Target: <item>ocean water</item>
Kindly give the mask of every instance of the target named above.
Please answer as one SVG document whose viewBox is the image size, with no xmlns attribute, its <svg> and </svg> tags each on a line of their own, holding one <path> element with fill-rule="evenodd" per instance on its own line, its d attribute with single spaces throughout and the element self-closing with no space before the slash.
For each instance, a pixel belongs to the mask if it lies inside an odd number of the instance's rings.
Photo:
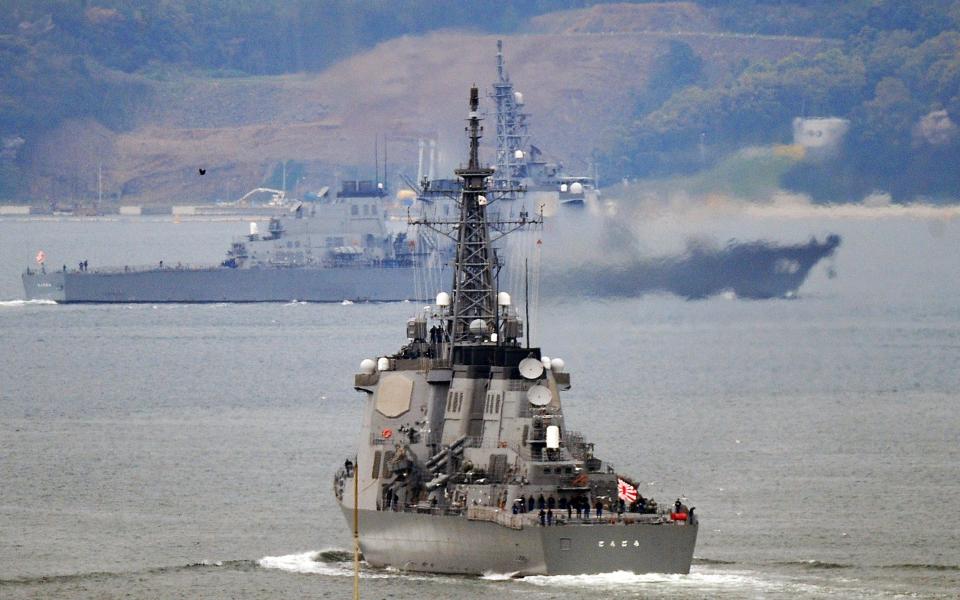
<svg viewBox="0 0 960 600">
<path fill-rule="evenodd" d="M 643 482 L 642 493 L 667 502 L 682 494 L 696 507 L 703 523 L 690 576 L 611 574 L 576 577 L 452 577 L 366 569 L 360 587 L 363 598 L 483 598 L 510 593 L 539 598 L 955 598 L 960 581 L 960 221 L 907 216 L 892 218 L 741 219 L 736 237 L 794 238 L 836 230 L 844 236 L 831 279 L 821 265 L 794 300 L 754 302 L 721 297 L 695 303 L 661 296 L 600 301 L 570 297 L 545 301 L 534 324 L 535 343 L 566 361 L 574 387 L 564 398 L 568 424 L 596 442 L 597 452 Z M 349 529 L 334 506 L 331 474 L 354 445 L 362 397 L 352 390 L 352 374 L 361 360 L 398 349 L 414 304 L 117 305 L 74 306 L 24 302 L 18 274 L 42 248 L 50 263 L 138 264 L 217 261 L 243 223 L 157 219 L 0 219 L 0 598 L 346 598 L 352 593 Z"/>
</svg>

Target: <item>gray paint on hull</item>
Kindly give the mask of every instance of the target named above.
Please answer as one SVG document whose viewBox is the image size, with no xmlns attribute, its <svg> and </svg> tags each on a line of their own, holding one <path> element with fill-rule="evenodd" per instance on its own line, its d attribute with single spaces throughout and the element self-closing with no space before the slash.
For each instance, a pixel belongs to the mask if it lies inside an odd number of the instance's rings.
<svg viewBox="0 0 960 600">
<path fill-rule="evenodd" d="M 699 526 L 667 524 L 660 525 L 618 524 L 567 525 L 547 527 L 532 526 L 517 530 L 486 521 L 471 521 L 461 516 L 440 516 L 384 511 L 361 510 L 359 516 L 361 548 L 366 561 L 376 567 L 394 567 L 402 570 L 456 574 L 515 573 L 521 575 L 571 575 L 625 571 L 637 573 L 689 573 Z M 345 518 L 352 530 L 353 522 L 352 507 L 341 506 Z"/>
<path fill-rule="evenodd" d="M 188 303 L 241 302 L 288 302 L 293 300 L 319 302 L 338 302 L 344 300 L 392 301 L 414 299 L 414 268 L 345 267 L 328 269 L 237 269 L 223 268 L 201 269 L 170 269 L 130 272 L 60 272 L 23 274 L 22 278 L 27 299 L 54 300 L 58 302 L 129 303 L 145 302 L 150 303 L 179 302 Z"/>
</svg>

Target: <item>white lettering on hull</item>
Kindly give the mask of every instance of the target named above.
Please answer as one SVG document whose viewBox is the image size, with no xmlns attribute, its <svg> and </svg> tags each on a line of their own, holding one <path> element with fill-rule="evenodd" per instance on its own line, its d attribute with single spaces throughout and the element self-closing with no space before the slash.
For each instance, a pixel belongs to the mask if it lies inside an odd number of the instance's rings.
<svg viewBox="0 0 960 600">
<path fill-rule="evenodd" d="M 607 542 L 602 540 L 598 542 L 598 547 L 601 548 L 607 547 L 608 548 L 626 548 L 630 546 L 640 547 L 639 540 L 635 539 L 630 544 L 630 540 L 621 540 L 618 544 L 618 542 L 614 540 Z"/>
</svg>

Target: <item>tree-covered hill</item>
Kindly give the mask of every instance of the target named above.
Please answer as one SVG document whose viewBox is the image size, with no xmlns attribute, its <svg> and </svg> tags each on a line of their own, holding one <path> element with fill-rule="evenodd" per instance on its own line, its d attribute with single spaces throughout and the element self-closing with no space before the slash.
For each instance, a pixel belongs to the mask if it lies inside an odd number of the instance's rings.
<svg viewBox="0 0 960 600">
<path fill-rule="evenodd" d="M 439 82 L 402 81 L 368 63 L 375 60 L 399 73 L 419 73 L 401 60 L 420 61 L 440 77 L 456 61 L 477 66 L 478 57 L 465 55 L 481 34 L 515 35 L 521 50 L 510 63 L 540 92 L 568 105 L 538 112 L 538 133 L 562 145 L 559 155 L 594 155 L 608 178 L 657 176 L 703 169 L 744 146 L 791 143 L 791 121 L 800 115 L 848 118 L 851 127 L 833 161 L 798 161 L 782 176 L 782 184 L 824 200 L 853 200 L 879 188 L 899 199 L 960 197 L 960 134 L 960 0 L 717 0 L 617 3 L 569 0 L 494 0 L 473 4 L 452 0 L 367 1 L 337 0 L 0 0 L 0 200 L 91 193 L 76 173 L 91 171 L 85 140 L 95 140 L 98 159 L 110 158 L 113 187 L 137 194 L 177 179 L 167 176 L 198 156 L 215 155 L 244 182 L 269 167 L 240 152 L 238 141 L 263 149 L 260 125 L 271 128 L 270 139 L 297 159 L 308 150 L 317 162 L 334 160 L 291 122 L 308 123 L 347 144 L 370 133 L 349 123 L 391 123 L 408 130 L 423 129 L 422 116 L 389 115 L 397 103 L 422 105 L 414 91 Z M 373 87 L 348 72 L 364 64 Z M 459 46 L 456 35 L 440 31 L 470 31 Z"/>
<path fill-rule="evenodd" d="M 761 35 L 813 36 L 834 39 L 841 43 L 812 56 L 791 56 L 779 61 L 758 61 L 719 81 L 710 79 L 699 67 L 700 58 L 679 47 L 667 54 L 661 77 L 655 78 L 636 108 L 634 123 L 611 142 L 609 159 L 615 170 L 641 176 L 702 169 L 704 155 L 720 158 L 734 148 L 750 144 L 789 143 L 792 137 L 791 120 L 800 116 L 843 117 L 852 123 L 839 154 L 829 161 L 800 163 L 784 175 L 783 184 L 823 200 L 860 198 L 874 190 L 890 191 L 897 200 L 960 198 L 960 102 L 960 2 L 940 0 L 905 2 L 879 0 L 858 2 L 745 0 L 737 2 L 705 1 L 700 4 L 713 9 L 723 29 Z"/>
</svg>

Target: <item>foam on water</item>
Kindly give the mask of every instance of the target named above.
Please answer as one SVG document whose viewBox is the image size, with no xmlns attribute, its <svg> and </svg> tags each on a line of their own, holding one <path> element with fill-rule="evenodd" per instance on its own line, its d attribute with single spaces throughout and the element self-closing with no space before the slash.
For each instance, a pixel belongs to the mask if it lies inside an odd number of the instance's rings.
<svg viewBox="0 0 960 600">
<path fill-rule="evenodd" d="M 488 571 L 483 574 L 482 579 L 490 581 L 506 581 L 511 580 L 517 578 L 517 572 L 505 573 L 499 573 Z"/>
<path fill-rule="evenodd" d="M 674 574 L 636 574 L 624 571 L 589 575 L 526 576 L 521 581 L 538 586 L 549 587 L 568 587 L 613 590 L 636 587 L 662 588 L 706 593 L 731 591 L 757 593 L 793 592 L 798 593 L 820 592 L 824 593 L 829 591 L 805 584 L 784 580 L 765 579 L 747 571 L 713 570 L 697 569 L 688 575 Z"/>
<path fill-rule="evenodd" d="M 338 548 L 328 548 L 320 551 L 310 551 L 288 555 L 263 557 L 257 561 L 257 565 L 263 568 L 276 569 L 292 573 L 311 574 L 339 577 L 353 577 L 353 560 L 337 560 L 351 554 Z M 365 563 L 361 563 L 361 578 L 387 578 L 393 575 L 380 571 L 370 571 L 371 567 Z"/>
<path fill-rule="evenodd" d="M 12 300 L 0 301 L 0 307 L 17 307 L 37 305 L 55 305 L 58 303 L 53 300 L 42 300 L 44 299 L 26 300 L 19 299 L 17 300 Z"/>
</svg>

